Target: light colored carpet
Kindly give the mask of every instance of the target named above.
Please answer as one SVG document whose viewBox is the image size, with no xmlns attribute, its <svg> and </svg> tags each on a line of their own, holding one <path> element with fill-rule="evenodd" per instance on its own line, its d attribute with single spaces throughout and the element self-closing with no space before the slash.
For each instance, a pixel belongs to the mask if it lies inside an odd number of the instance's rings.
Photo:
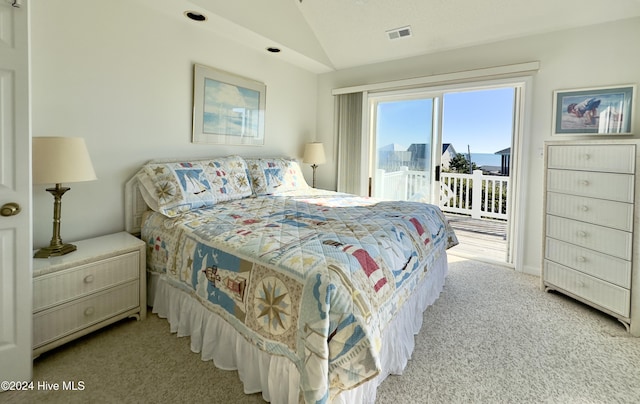
<svg viewBox="0 0 640 404">
<path fill-rule="evenodd" d="M 564 296 L 541 292 L 539 278 L 518 273 L 506 268 L 450 256 L 450 273 L 440 298 L 424 314 L 424 325 L 416 340 L 415 352 L 402 376 L 391 376 L 379 387 L 377 403 L 640 403 L 640 338 L 632 338 L 616 320 Z M 260 394 L 244 395 L 236 372 L 216 369 L 211 362 L 202 362 L 198 355 L 190 352 L 188 338 L 177 338 L 169 332 L 168 322 L 151 315 L 143 322 L 127 320 L 45 354 L 35 361 L 34 380 L 55 383 L 84 381 L 85 391 L 11 392 L 0 394 L 0 402 L 19 403 L 147 403 L 263 403 Z"/>
</svg>

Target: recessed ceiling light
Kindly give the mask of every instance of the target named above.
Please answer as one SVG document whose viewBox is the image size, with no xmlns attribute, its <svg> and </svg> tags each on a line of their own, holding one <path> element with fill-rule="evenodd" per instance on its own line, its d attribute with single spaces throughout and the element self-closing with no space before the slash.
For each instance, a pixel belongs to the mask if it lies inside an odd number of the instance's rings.
<svg viewBox="0 0 640 404">
<path fill-rule="evenodd" d="M 195 11 L 185 11 L 184 14 L 186 17 L 192 20 L 200 22 L 200 21 L 204 21 L 208 18 L 206 16 L 202 14 Z"/>
<path fill-rule="evenodd" d="M 279 53 L 281 50 L 279 48 L 275 47 L 269 47 L 265 49 L 268 49 L 266 50 L 272 53 Z"/>
</svg>

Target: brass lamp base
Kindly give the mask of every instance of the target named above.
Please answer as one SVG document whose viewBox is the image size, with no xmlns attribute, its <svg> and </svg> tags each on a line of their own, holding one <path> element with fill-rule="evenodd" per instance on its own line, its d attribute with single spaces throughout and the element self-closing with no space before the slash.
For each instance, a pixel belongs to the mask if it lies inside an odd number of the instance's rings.
<svg viewBox="0 0 640 404">
<path fill-rule="evenodd" d="M 67 254 L 76 250 L 78 248 L 72 244 L 63 244 L 59 246 L 52 246 L 44 247 L 39 250 L 35 253 L 34 258 L 47 258 L 55 256 L 61 256 Z"/>
<path fill-rule="evenodd" d="M 70 188 L 61 186 L 61 184 L 56 184 L 55 188 L 47 188 L 46 190 L 54 196 L 53 229 L 53 234 L 49 247 L 43 247 L 35 253 L 34 258 L 48 258 L 54 256 L 61 256 L 75 251 L 78 248 L 72 244 L 63 243 L 60 234 L 61 206 L 61 199 L 65 192 L 67 192 Z"/>
</svg>

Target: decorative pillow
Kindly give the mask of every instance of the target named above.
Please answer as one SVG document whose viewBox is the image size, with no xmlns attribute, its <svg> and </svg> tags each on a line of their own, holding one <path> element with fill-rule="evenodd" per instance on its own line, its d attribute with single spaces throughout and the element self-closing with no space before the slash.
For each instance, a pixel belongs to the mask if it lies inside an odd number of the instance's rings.
<svg viewBox="0 0 640 404">
<path fill-rule="evenodd" d="M 309 187 L 305 180 L 297 161 L 283 158 L 255 158 L 246 160 L 252 183 L 253 191 L 257 196 L 266 195 L 282 192 L 300 189 L 308 189 Z"/>
<path fill-rule="evenodd" d="M 174 217 L 187 211 L 209 207 L 219 202 L 247 197 L 252 194 L 246 163 L 241 157 L 235 156 L 214 159 L 163 163 L 147 163 L 137 175 L 142 185 L 141 192 L 143 197 L 150 208 L 169 217 Z"/>
</svg>

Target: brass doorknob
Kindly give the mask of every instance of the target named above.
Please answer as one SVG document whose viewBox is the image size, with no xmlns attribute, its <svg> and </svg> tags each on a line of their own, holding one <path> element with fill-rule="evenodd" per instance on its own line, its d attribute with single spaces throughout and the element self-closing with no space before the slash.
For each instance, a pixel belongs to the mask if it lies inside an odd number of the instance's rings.
<svg viewBox="0 0 640 404">
<path fill-rule="evenodd" d="M 20 205 L 16 203 L 12 202 L 3 205 L 0 209 L 0 216 L 4 216 L 6 217 L 10 216 L 14 216 L 20 213 L 21 209 Z"/>
</svg>

